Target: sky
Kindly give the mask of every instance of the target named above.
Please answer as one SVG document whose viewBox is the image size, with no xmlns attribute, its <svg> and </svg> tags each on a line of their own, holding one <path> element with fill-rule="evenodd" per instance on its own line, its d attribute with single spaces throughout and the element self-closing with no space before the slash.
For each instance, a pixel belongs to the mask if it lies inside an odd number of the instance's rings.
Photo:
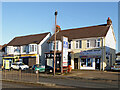
<svg viewBox="0 0 120 90">
<path fill-rule="evenodd" d="M 57 20 L 57 24 L 60 25 L 61 29 L 63 30 L 67 29 L 84 27 L 98 25 L 107 23 L 107 18 L 110 17 L 112 21 L 113 27 L 115 34 L 117 42 L 116 48 L 117 46 L 117 52 L 118 50 L 118 3 L 116 2 L 3 2 L 2 5 L 2 41 L 0 41 L 0 46 L 2 43 L 2 45 L 7 43 L 13 39 L 14 37 L 28 35 L 33 34 L 37 34 L 47 32 L 54 32 L 55 18 L 54 13 L 56 9 L 58 11 Z"/>
</svg>

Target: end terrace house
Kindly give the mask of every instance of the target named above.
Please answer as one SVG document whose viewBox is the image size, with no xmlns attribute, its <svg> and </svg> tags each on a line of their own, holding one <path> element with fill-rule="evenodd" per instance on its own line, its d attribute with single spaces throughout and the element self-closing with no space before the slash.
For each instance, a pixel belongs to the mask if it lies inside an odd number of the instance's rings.
<svg viewBox="0 0 120 90">
<path fill-rule="evenodd" d="M 111 19 L 109 18 L 106 20 L 107 24 L 98 25 L 86 27 L 81 28 L 77 28 L 65 30 L 61 30 L 57 32 L 57 36 L 56 46 L 57 54 L 61 54 L 62 48 L 62 39 L 61 41 L 62 36 L 64 36 L 68 37 L 69 42 L 68 43 L 68 65 L 72 65 L 72 69 L 90 70 L 97 70 L 95 69 L 101 70 L 105 70 L 105 69 L 110 67 L 115 61 L 116 44 L 116 40 L 113 28 Z M 50 52 L 47 52 L 46 55 L 47 64 L 53 59 L 52 56 L 54 49 L 54 34 L 49 40 L 49 44 Z M 56 56 L 56 64 L 59 66 L 60 66 L 60 64 L 58 65 L 58 63 L 61 63 L 60 58 Z M 58 61 L 59 59 L 59 62 Z"/>
<path fill-rule="evenodd" d="M 35 64 L 39 64 L 43 65 L 45 64 L 45 60 L 44 53 L 45 52 L 49 51 L 48 46 L 47 40 L 49 39 L 51 34 L 50 33 L 50 32 L 46 33 L 43 33 L 39 34 L 31 35 L 16 37 L 8 43 L 6 47 L 5 48 L 5 54 L 3 56 L 3 65 L 5 65 L 5 61 L 7 60 L 11 63 L 18 61 L 22 61 L 25 64 L 31 66 Z"/>
</svg>

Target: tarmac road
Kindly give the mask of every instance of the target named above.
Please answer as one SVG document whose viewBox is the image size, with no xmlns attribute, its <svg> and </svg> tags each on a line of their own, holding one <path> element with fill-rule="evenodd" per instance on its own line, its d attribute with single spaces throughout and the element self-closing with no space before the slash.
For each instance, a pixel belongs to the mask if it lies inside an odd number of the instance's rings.
<svg viewBox="0 0 120 90">
<path fill-rule="evenodd" d="M 31 84 L 33 85 L 29 84 L 20 83 L 12 82 L 2 81 L 2 88 L 49 88 L 44 86 L 39 85 L 35 85 Z"/>
</svg>

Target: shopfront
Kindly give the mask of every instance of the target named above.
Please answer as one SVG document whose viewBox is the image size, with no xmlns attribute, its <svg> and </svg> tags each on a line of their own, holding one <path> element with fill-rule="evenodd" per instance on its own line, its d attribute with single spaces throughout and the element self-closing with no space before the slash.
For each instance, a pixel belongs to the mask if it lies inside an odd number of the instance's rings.
<svg viewBox="0 0 120 90">
<path fill-rule="evenodd" d="M 54 52 L 46 52 L 45 55 L 45 65 L 48 66 L 54 67 Z M 55 63 L 56 63 L 55 67 L 56 71 L 61 71 L 61 59 L 62 55 L 61 52 L 56 52 L 56 58 Z M 68 56 L 68 65 L 71 65 L 71 53 L 69 51 Z"/>
<path fill-rule="evenodd" d="M 83 70 L 100 70 L 100 65 L 102 56 L 101 55 L 101 50 L 86 50 L 88 51 L 84 51 L 80 52 L 80 69 Z"/>
<path fill-rule="evenodd" d="M 19 58 L 21 58 L 23 63 L 31 67 L 36 64 L 39 64 L 39 56 L 37 54 L 33 54 L 29 55 L 25 54 L 27 55 L 21 55 L 21 57 Z"/>
</svg>

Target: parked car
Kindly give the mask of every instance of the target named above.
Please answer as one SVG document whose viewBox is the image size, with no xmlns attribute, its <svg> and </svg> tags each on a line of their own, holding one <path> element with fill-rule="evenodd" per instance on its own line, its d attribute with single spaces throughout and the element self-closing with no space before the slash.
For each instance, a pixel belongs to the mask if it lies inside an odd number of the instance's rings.
<svg viewBox="0 0 120 90">
<path fill-rule="evenodd" d="M 37 71 L 41 72 L 45 72 L 45 66 L 37 64 L 38 65 L 33 65 L 32 70 L 34 70 L 36 72 Z"/>
<path fill-rule="evenodd" d="M 50 66 L 46 66 L 45 68 L 45 72 L 48 73 L 53 73 L 53 67 Z"/>
<path fill-rule="evenodd" d="M 120 63 L 117 63 L 113 64 L 113 66 L 111 66 L 111 70 L 116 70 L 120 71 Z"/>
<path fill-rule="evenodd" d="M 16 63 L 12 63 L 11 68 L 12 69 L 16 69 L 17 70 L 22 69 L 20 70 L 25 70 L 29 68 L 29 66 L 24 64 L 25 63 L 17 62 Z"/>
</svg>

